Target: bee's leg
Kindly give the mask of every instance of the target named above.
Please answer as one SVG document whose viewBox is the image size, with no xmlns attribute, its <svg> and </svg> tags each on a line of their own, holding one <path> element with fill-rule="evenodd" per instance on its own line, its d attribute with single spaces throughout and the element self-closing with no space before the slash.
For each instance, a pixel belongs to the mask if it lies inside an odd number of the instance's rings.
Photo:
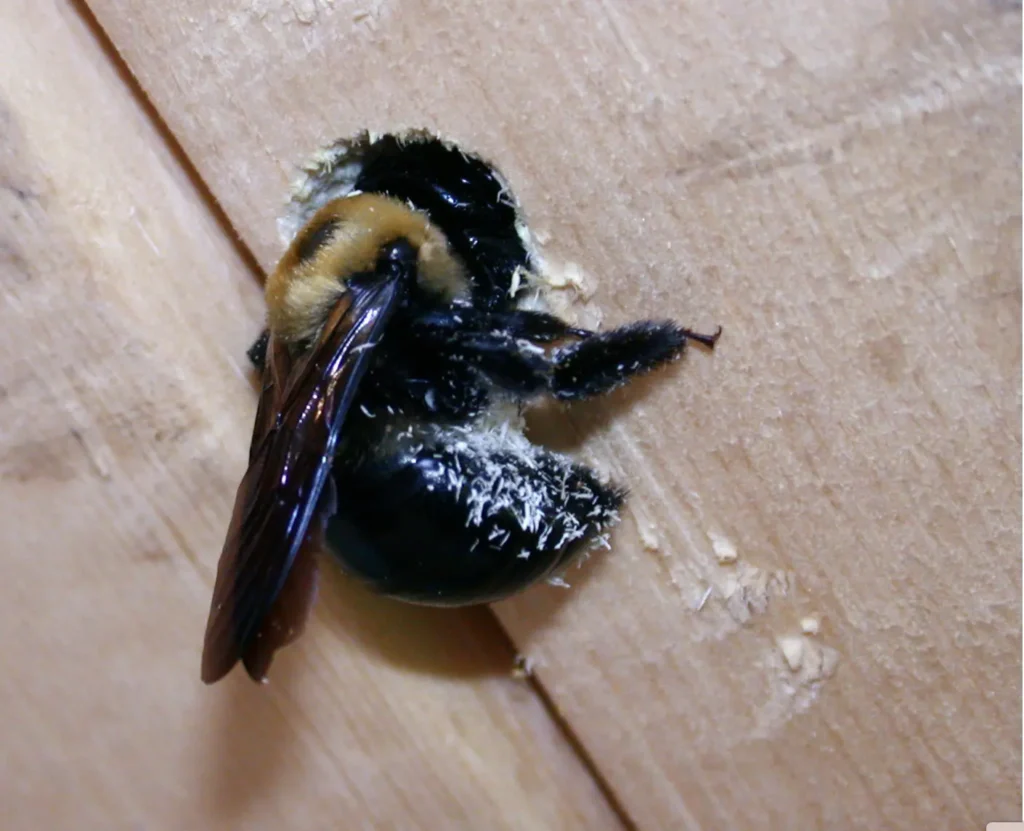
<svg viewBox="0 0 1024 831">
<path fill-rule="evenodd" d="M 448 337 L 458 337 L 467 333 L 484 333 L 501 332 L 517 339 L 522 339 L 537 343 L 547 343 L 566 338 L 584 338 L 594 334 L 587 330 L 574 327 L 553 315 L 539 311 L 519 310 L 494 312 L 470 307 L 451 307 L 440 309 L 434 309 L 419 316 L 412 324 L 420 336 L 430 339 L 441 333 Z"/>
<path fill-rule="evenodd" d="M 625 492 L 600 482 L 592 471 L 568 458 L 531 445 L 520 433 L 498 429 L 478 431 L 429 427 L 398 434 L 385 454 L 366 457 L 347 465 L 343 458 L 334 464 L 338 509 L 326 526 L 326 543 L 345 569 L 384 594 L 431 605 L 461 605 L 495 600 L 560 571 L 595 542 L 615 521 Z"/>
<path fill-rule="evenodd" d="M 404 342 L 396 352 L 397 360 L 390 363 L 427 362 L 429 371 L 420 371 L 422 377 L 437 378 L 448 372 L 469 373 L 475 380 L 471 384 L 486 389 L 496 386 L 515 396 L 526 397 L 548 390 L 551 364 L 545 351 L 517 332 L 510 331 L 504 324 L 504 316 L 467 308 L 432 310 L 416 318 L 408 330 L 402 334 Z M 540 324 L 533 329 L 539 332 L 545 325 L 549 331 L 551 326 Z"/>
<path fill-rule="evenodd" d="M 269 341 L 269 330 L 265 329 L 258 338 L 247 351 L 247 356 L 254 367 L 261 372 L 264 369 Z"/>
<path fill-rule="evenodd" d="M 721 331 L 712 336 L 700 335 L 670 322 L 641 321 L 602 333 L 596 333 L 578 343 L 557 350 L 552 360 L 550 391 L 556 398 L 567 400 L 586 398 L 606 393 L 623 384 L 634 376 L 642 374 L 678 357 L 683 350 L 687 341 L 692 339 L 712 348 Z"/>
<path fill-rule="evenodd" d="M 583 399 L 606 393 L 633 378 L 679 356 L 689 339 L 713 348 L 719 333 L 709 336 L 696 333 L 670 322 L 643 321 L 601 333 L 572 330 L 556 318 L 540 316 L 521 318 L 518 332 L 512 325 L 483 330 L 451 331 L 444 346 L 437 345 L 449 357 L 476 369 L 497 386 L 519 397 L 526 398 L 545 392 L 563 400 Z M 529 341 L 543 341 L 556 325 L 566 327 L 562 330 L 580 338 L 578 342 L 560 347 L 550 353 Z M 528 328 L 534 334 L 533 338 L 522 337 Z M 490 315 L 488 320 L 496 320 L 498 315 Z"/>
<path fill-rule="evenodd" d="M 543 349 L 523 342 L 504 332 L 493 332 L 486 334 L 473 333 L 462 335 L 451 348 L 451 355 L 481 373 L 498 386 L 514 395 L 529 396 L 546 390 L 549 384 L 550 362 Z"/>
<path fill-rule="evenodd" d="M 510 312 L 496 313 L 490 315 L 493 325 L 515 337 L 538 343 L 545 343 L 566 338 L 587 338 L 595 333 L 591 331 L 574 327 L 554 315 L 538 311 L 524 310 L 515 310 Z"/>
<path fill-rule="evenodd" d="M 371 419 L 382 413 L 389 415 L 405 415 L 423 419 L 457 422 L 468 421 L 484 409 L 489 401 L 487 386 L 478 373 L 464 362 L 451 360 L 432 350 L 424 350 L 419 356 L 408 354 L 392 356 L 371 369 L 361 386 L 357 409 L 365 416 Z"/>
</svg>

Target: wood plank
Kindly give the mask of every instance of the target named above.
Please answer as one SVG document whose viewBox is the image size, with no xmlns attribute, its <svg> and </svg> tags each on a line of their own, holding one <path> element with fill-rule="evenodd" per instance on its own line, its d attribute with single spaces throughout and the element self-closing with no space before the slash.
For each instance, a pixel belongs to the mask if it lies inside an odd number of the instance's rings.
<svg viewBox="0 0 1024 831">
<path fill-rule="evenodd" d="M 497 610 L 519 646 L 537 661 L 540 679 L 640 828 L 957 828 L 1020 815 L 1020 493 L 1020 4 L 979 0 L 946 5 L 797 1 L 780 6 L 734 1 L 716 4 L 521 1 L 501 8 L 439 3 L 260 2 L 247 5 L 180 0 L 140 9 L 128 0 L 90 0 L 92 8 L 264 267 L 279 253 L 272 224 L 293 165 L 314 145 L 358 129 L 421 125 L 441 130 L 501 162 L 554 261 L 579 263 L 591 296 L 572 311 L 613 324 L 651 312 L 726 330 L 719 348 L 601 405 L 572 410 L 573 434 L 542 424 L 537 433 L 580 450 L 631 485 L 634 499 L 611 552 L 580 572 L 571 593 L 539 588 Z"/>
<path fill-rule="evenodd" d="M 335 578 L 327 580 L 310 637 L 283 656 L 268 688 L 258 688 L 239 673 L 212 689 L 199 682 L 199 655 L 216 562 L 253 418 L 256 397 L 243 355 L 264 314 L 258 282 L 75 8 L 50 0 L 5 0 L 0 6 L 0 273 L 5 290 L 0 310 L 0 501 L 5 509 L 0 576 L 3 736 L 0 795 L 6 829 L 399 828 L 621 828 L 620 823 L 530 685 L 509 677 L 514 655 L 487 610 L 447 614 L 380 602 Z"/>
</svg>

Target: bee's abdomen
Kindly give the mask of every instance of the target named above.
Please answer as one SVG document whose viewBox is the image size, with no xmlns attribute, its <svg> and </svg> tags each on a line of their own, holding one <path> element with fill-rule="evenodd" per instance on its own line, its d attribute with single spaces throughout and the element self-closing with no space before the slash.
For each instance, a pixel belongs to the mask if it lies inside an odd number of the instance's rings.
<svg viewBox="0 0 1024 831">
<path fill-rule="evenodd" d="M 345 569 L 381 593 L 409 601 L 434 605 L 461 605 L 494 601 L 555 573 L 592 544 L 615 521 L 624 493 L 599 482 L 592 471 L 566 458 L 535 447 L 507 429 L 481 431 L 430 428 L 419 433 L 413 431 L 383 456 L 370 456 L 355 468 L 337 465 L 335 471 L 339 511 L 328 523 L 326 536 L 329 547 Z"/>
</svg>

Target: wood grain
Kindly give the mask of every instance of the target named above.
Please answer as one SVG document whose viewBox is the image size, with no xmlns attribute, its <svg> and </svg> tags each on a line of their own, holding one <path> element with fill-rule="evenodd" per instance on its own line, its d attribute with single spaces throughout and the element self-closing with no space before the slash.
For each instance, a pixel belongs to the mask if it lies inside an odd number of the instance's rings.
<svg viewBox="0 0 1024 831">
<path fill-rule="evenodd" d="M 533 658 L 547 691 L 639 828 L 964 828 L 1021 816 L 1020 4 L 982 0 L 954 3 L 789 3 L 519 2 L 503 5 L 275 0 L 244 4 L 181 0 L 141 8 L 128 0 L 91 0 L 91 7 L 259 262 L 267 268 L 279 252 L 272 224 L 293 165 L 319 143 L 364 127 L 430 126 L 501 162 L 555 266 L 579 265 L 587 291 L 568 309 L 585 319 L 616 323 L 648 313 L 726 329 L 720 347 L 599 406 L 573 409 L 570 432 L 539 419 L 536 433 L 596 461 L 632 487 L 633 501 L 611 552 L 573 576 L 571 593 L 542 587 L 497 609 L 518 647 Z"/>
<path fill-rule="evenodd" d="M 485 611 L 446 614 L 379 602 L 328 574 L 311 636 L 282 657 L 268 687 L 258 689 L 239 672 L 213 689 L 199 683 L 199 656 L 216 561 L 245 454 L 256 398 L 243 353 L 260 326 L 264 308 L 257 280 L 76 10 L 61 2 L 3 0 L 0 11 L 0 266 L 4 290 L 0 313 L 0 499 L 5 511 L 0 578 L 2 640 L 0 801 L 5 829 L 397 828 L 620 828 L 620 824 L 530 685 L 510 678 L 513 656 L 503 635 Z"/>
</svg>

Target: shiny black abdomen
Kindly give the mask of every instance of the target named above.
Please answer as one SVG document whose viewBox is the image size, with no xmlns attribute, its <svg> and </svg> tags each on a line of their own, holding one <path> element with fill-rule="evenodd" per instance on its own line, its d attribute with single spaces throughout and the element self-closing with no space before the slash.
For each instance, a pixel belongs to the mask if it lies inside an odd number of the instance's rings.
<svg viewBox="0 0 1024 831">
<path fill-rule="evenodd" d="M 538 449 L 482 448 L 479 443 L 464 443 L 458 430 L 436 433 L 435 438 L 391 456 L 370 455 L 361 462 L 346 461 L 335 466 L 336 514 L 327 522 L 327 544 L 345 571 L 367 583 L 375 591 L 407 601 L 436 605 L 463 605 L 498 600 L 565 567 L 613 521 L 624 494 L 599 482 L 591 471 L 563 457 Z"/>
</svg>

